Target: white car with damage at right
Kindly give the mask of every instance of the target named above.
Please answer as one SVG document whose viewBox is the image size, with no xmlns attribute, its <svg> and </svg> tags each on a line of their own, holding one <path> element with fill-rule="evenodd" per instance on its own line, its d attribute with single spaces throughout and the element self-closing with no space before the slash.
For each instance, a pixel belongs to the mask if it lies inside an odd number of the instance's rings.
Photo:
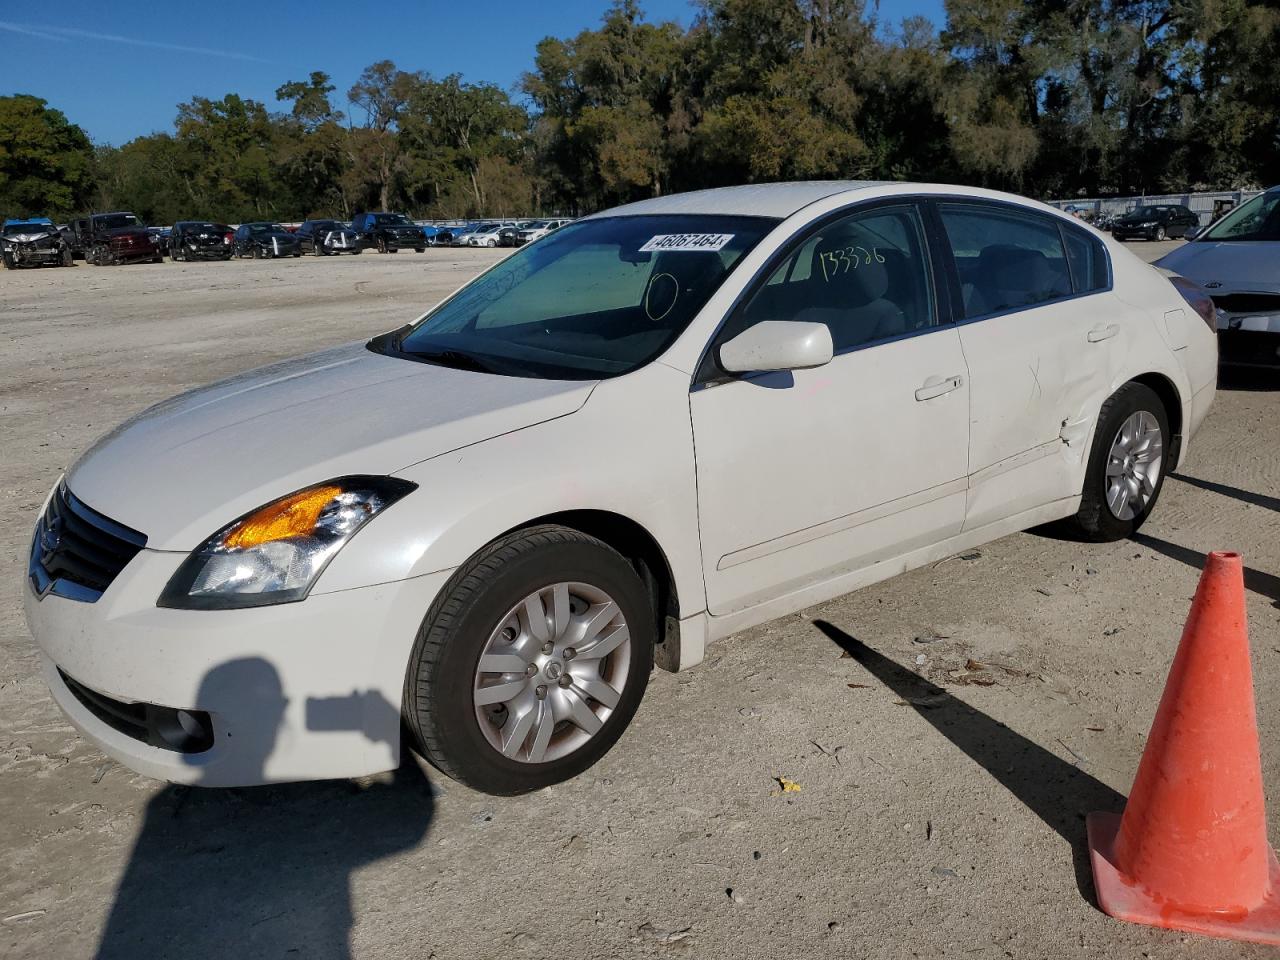
<svg viewBox="0 0 1280 960">
<path fill-rule="evenodd" d="M 1107 237 L 1043 204 L 989 190 L 901 183 L 816 182 L 731 188 L 657 198 L 587 217 L 513 253 L 417 320 L 377 338 L 250 372 L 159 404 L 117 428 L 81 457 L 51 491 L 32 536 L 24 607 L 54 699 L 91 741 L 132 769 L 181 783 L 229 785 L 370 774 L 399 764 L 402 716 L 415 749 L 447 773 L 494 794 L 525 792 L 581 773 L 615 744 L 637 709 L 654 663 L 672 670 L 694 666 L 710 641 L 1021 529 L 1065 519 L 1089 540 L 1123 539 L 1150 515 L 1168 471 L 1183 461 L 1216 392 L 1216 340 L 1202 303 Z"/>
</svg>

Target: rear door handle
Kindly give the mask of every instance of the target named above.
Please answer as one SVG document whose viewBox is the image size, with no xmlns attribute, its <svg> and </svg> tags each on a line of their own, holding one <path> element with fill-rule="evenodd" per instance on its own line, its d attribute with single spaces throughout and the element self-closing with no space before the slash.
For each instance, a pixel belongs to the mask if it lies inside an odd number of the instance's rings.
<svg viewBox="0 0 1280 960">
<path fill-rule="evenodd" d="M 952 392 L 962 387 L 964 382 L 963 377 L 958 375 L 945 378 L 936 376 L 929 377 L 921 387 L 915 390 L 914 394 L 917 401 L 926 401 Z"/>
<path fill-rule="evenodd" d="M 1111 338 L 1117 335 L 1119 331 L 1119 324 L 1110 324 L 1103 327 L 1095 327 L 1088 332 L 1087 337 L 1089 342 L 1100 342 Z"/>
</svg>

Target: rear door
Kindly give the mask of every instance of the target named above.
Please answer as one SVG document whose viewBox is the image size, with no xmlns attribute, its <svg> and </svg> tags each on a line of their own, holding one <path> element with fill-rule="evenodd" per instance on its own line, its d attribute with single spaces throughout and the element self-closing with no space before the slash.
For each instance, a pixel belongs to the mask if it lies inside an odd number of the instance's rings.
<svg viewBox="0 0 1280 960">
<path fill-rule="evenodd" d="M 961 312 L 959 334 L 971 376 L 970 405 L 969 495 L 964 529 L 973 529 L 1077 494 L 1079 452 L 1126 334 L 1109 298 L 1109 265 L 1102 244 L 1086 231 L 1056 217 L 1013 204 L 990 201 L 944 200 L 937 207 L 950 247 Z M 1064 437 L 1078 439 L 1076 447 L 1064 451 Z"/>
<path fill-rule="evenodd" d="M 924 219 L 918 203 L 899 200 L 835 215 L 799 237 L 768 267 L 714 340 L 690 397 L 695 445 L 700 527 L 709 611 L 726 615 L 849 573 L 957 534 L 963 521 L 968 438 L 968 379 L 957 330 L 939 307 Z M 816 369 L 728 376 L 716 366 L 717 347 L 753 324 L 768 320 L 820 321 L 830 328 L 836 355 L 830 364 Z"/>
</svg>

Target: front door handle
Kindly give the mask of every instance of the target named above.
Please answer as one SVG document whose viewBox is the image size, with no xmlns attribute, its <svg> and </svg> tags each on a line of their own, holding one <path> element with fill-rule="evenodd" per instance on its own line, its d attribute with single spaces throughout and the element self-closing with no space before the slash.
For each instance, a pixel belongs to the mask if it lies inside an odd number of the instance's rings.
<svg viewBox="0 0 1280 960">
<path fill-rule="evenodd" d="M 921 387 L 915 390 L 914 394 L 917 401 L 924 401 L 944 395 L 959 389 L 963 386 L 964 380 L 960 374 L 945 378 L 937 376 L 930 376 Z"/>
<path fill-rule="evenodd" d="M 1090 343 L 1105 341 L 1117 335 L 1119 331 L 1119 324 L 1110 324 L 1102 327 L 1095 327 L 1088 332 L 1087 338 Z"/>
</svg>

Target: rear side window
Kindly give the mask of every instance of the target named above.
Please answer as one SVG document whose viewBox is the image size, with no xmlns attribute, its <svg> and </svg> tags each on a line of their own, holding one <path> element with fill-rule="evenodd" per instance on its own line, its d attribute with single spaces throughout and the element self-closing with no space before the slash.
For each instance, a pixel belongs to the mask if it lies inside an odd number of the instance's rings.
<svg viewBox="0 0 1280 960">
<path fill-rule="evenodd" d="M 1097 238 L 1078 230 L 1064 227 L 1062 232 L 1075 293 L 1084 293 L 1105 289 L 1109 284 L 1108 262 L 1104 246 Z"/>
<path fill-rule="evenodd" d="M 996 313 L 1020 309 L 1071 295 L 1073 291 L 1070 272 L 1061 233 L 1054 219 L 1005 207 L 955 203 L 941 204 L 939 208 L 959 276 L 965 317 L 970 319 Z"/>
</svg>

